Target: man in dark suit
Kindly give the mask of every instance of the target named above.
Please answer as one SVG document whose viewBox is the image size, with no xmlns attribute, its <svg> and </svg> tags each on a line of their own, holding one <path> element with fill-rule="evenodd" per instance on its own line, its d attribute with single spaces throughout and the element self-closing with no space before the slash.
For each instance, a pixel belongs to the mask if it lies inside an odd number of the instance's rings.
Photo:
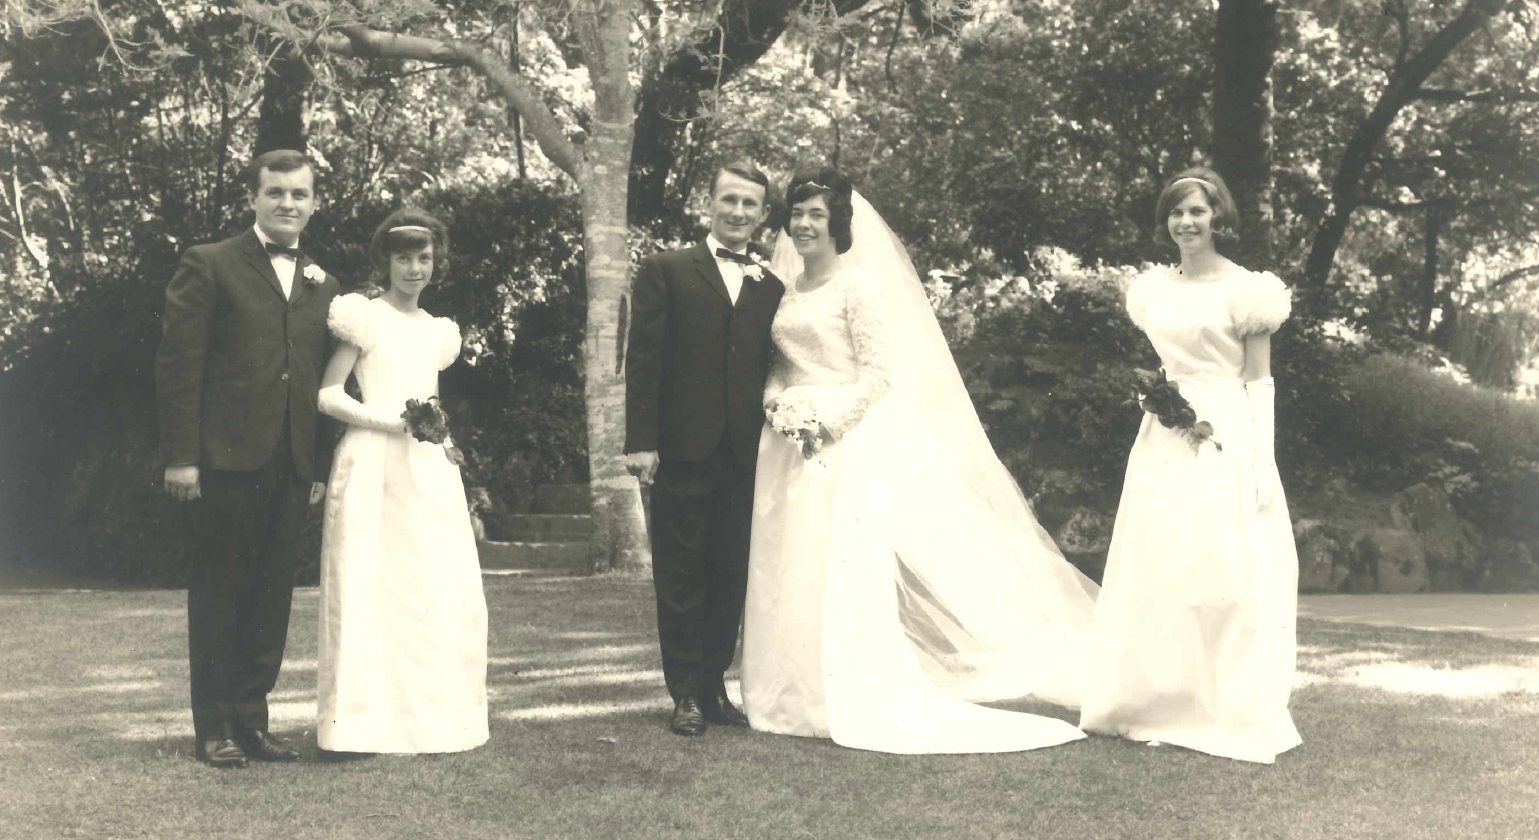
<svg viewBox="0 0 1539 840">
<path fill-rule="evenodd" d="M 155 375 L 166 492 L 186 504 L 187 548 L 192 566 L 187 597 L 191 696 L 198 759 L 216 767 L 244 767 L 249 759 L 292 762 L 300 756 L 269 731 L 267 696 L 276 683 L 283 656 L 305 507 L 323 497 L 331 447 L 317 445 L 317 393 L 328 346 L 326 317 L 339 285 L 298 249 L 299 237 L 315 208 L 314 168 L 302 153 L 281 149 L 257 157 L 247 171 L 248 202 L 255 214 L 255 226 L 232 238 L 187 249 L 168 287 Z"/>
<path fill-rule="evenodd" d="M 763 266 L 763 256 L 749 253 L 750 240 L 766 217 L 767 177 L 751 164 L 735 163 L 718 170 L 711 187 L 711 232 L 704 242 L 682 250 L 655 254 L 641 261 L 634 280 L 632 324 L 626 361 L 627 392 L 626 453 L 628 469 L 652 489 L 650 530 L 660 643 L 666 683 L 675 703 L 670 729 L 681 736 L 702 735 L 709 722 L 747 726 L 747 719 L 729 700 L 722 680 L 735 652 L 745 595 L 755 467 L 764 414 L 762 400 L 771 352 L 770 327 L 784 288 Z"/>
</svg>

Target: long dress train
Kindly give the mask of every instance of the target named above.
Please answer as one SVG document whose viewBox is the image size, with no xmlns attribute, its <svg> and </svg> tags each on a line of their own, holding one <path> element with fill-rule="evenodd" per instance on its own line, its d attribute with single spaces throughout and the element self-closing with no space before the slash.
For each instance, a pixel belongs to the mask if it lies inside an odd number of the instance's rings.
<svg viewBox="0 0 1539 840">
<path fill-rule="evenodd" d="M 772 332 L 778 354 L 767 396 L 807 403 L 840 437 L 810 462 L 790 440 L 766 427 L 760 442 L 744 629 L 742 680 L 745 710 L 755 730 L 832 739 L 843 746 L 897 753 L 1017 752 L 1084 738 L 1077 728 L 1059 719 L 993 709 L 969 702 L 1035 694 L 1073 707 L 1082 689 L 1094 586 L 1037 541 L 1008 525 L 958 477 L 908 389 L 890 390 L 896 357 L 876 278 L 848 267 L 811 293 L 786 292 Z M 1008 556 L 1032 561 L 989 565 L 1012 579 L 988 580 L 955 572 L 980 558 Z M 1006 592 L 1075 592 L 1071 599 L 1016 600 Z M 953 644 L 965 626 L 963 649 Z"/>
</svg>

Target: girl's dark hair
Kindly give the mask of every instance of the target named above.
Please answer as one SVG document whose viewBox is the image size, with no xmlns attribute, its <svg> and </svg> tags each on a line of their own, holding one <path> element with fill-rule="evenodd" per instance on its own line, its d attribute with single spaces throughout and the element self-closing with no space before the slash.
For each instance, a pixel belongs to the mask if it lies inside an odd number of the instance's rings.
<svg viewBox="0 0 1539 840">
<path fill-rule="evenodd" d="M 1153 239 L 1156 244 L 1166 245 L 1172 242 L 1167 220 L 1172 209 L 1194 191 L 1201 191 L 1213 212 L 1211 231 L 1216 244 L 1229 244 L 1238 241 L 1238 210 L 1231 193 L 1221 176 L 1209 167 L 1197 166 L 1184 169 L 1166 184 L 1157 203 Z"/>
<path fill-rule="evenodd" d="M 820 195 L 826 196 L 829 213 L 829 231 L 837 252 L 842 255 L 852 247 L 852 236 L 851 225 L 853 214 L 852 195 L 853 187 L 849 178 L 841 171 L 833 167 L 824 167 L 815 171 L 799 170 L 791 179 L 786 189 L 784 217 L 781 228 L 790 235 L 790 212 L 795 205 Z"/>
<path fill-rule="evenodd" d="M 374 281 L 388 287 L 389 283 L 389 259 L 392 254 L 416 251 L 431 245 L 433 250 L 433 274 L 429 282 L 436 283 L 442 280 L 449 265 L 450 245 L 446 228 L 434 215 L 420 209 L 407 207 L 394 211 L 378 226 L 372 238 L 369 249 L 371 277 Z"/>
</svg>

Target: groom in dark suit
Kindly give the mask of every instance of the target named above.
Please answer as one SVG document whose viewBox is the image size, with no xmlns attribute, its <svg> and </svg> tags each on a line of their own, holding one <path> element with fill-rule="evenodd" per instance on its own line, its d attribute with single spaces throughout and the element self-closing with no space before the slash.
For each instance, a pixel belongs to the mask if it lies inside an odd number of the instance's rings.
<svg viewBox="0 0 1539 840">
<path fill-rule="evenodd" d="M 324 493 L 331 448 L 317 444 L 317 395 L 328 344 L 326 317 L 339 285 L 299 250 L 299 237 L 315 208 L 314 169 L 303 153 L 278 149 L 255 158 L 247 172 L 248 202 L 255 214 L 255 226 L 232 238 L 187 249 L 168 287 L 156 367 L 157 400 L 167 493 L 184 503 L 191 571 L 188 590 L 188 627 L 192 707 L 198 759 L 216 767 L 245 767 L 249 759 L 292 762 L 300 756 L 269 731 L 267 696 L 276 683 L 284 650 L 305 505 L 317 503 Z"/>
<path fill-rule="evenodd" d="M 709 722 L 745 726 L 748 721 L 726 695 L 723 676 L 734 656 L 745 597 L 755 467 L 764 414 L 762 400 L 771 354 L 770 327 L 784 288 L 765 268 L 762 255 L 749 252 L 751 239 L 766 217 L 768 179 L 753 164 L 733 163 L 717 171 L 711 187 L 711 231 L 704 241 L 688 248 L 649 256 L 641 261 L 634 279 L 632 324 L 626 361 L 626 456 L 628 469 L 644 484 L 652 484 L 650 531 L 660 644 L 666 683 L 675 703 L 670 729 L 685 737 L 703 735 Z"/>
</svg>

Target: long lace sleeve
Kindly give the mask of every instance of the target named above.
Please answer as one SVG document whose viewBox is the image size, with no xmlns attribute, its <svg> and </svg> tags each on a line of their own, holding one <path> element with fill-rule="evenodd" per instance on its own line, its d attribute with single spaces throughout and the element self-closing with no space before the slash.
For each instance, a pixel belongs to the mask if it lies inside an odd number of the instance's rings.
<svg viewBox="0 0 1539 840">
<path fill-rule="evenodd" d="M 854 350 L 858 372 L 857 380 L 851 387 L 849 401 L 830 423 L 825 423 L 836 439 L 841 438 L 858 424 L 867 412 L 891 387 L 894 369 L 893 351 L 890 342 L 890 323 L 884 314 L 883 303 L 874 280 L 864 274 L 854 273 L 841 279 L 846 283 L 846 318 Z"/>
<path fill-rule="evenodd" d="M 767 410 L 772 402 L 778 399 L 787 386 L 788 382 L 788 364 L 782 355 L 777 351 L 772 351 L 772 356 L 767 376 L 762 403 Z"/>
</svg>

